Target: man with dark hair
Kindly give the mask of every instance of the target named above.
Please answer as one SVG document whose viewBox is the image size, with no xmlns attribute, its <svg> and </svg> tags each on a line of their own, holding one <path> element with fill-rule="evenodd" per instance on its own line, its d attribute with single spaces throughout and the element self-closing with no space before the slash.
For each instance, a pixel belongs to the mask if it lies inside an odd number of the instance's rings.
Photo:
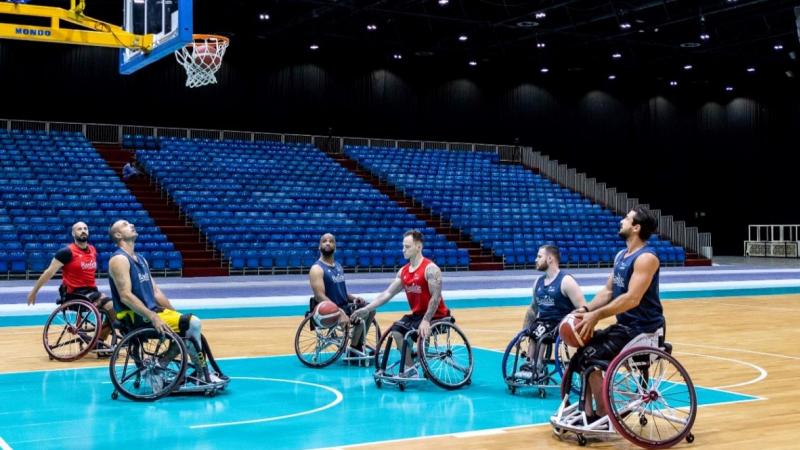
<svg viewBox="0 0 800 450">
<path fill-rule="evenodd" d="M 344 270 L 340 264 L 334 259 L 336 248 L 336 240 L 334 234 L 326 233 L 320 237 L 319 245 L 320 257 L 311 267 L 309 274 L 309 280 L 314 296 L 311 300 L 309 313 L 313 313 L 318 303 L 325 301 L 332 301 L 340 308 L 340 323 L 345 324 L 349 322 L 349 317 L 355 309 L 366 304 L 363 298 L 349 294 L 345 283 Z M 366 319 L 365 327 L 353 327 L 350 346 L 357 351 L 364 351 L 364 339 L 375 314 L 373 311 Z"/>
<path fill-rule="evenodd" d="M 73 243 L 56 252 L 49 266 L 41 275 L 28 295 L 27 300 L 28 305 L 35 305 L 38 290 L 61 269 L 62 273 L 62 284 L 59 290 L 60 296 L 60 302 L 76 299 L 86 298 L 93 302 L 97 307 L 107 312 L 109 318 L 113 319 L 115 314 L 111 299 L 101 293 L 96 286 L 97 252 L 94 246 L 88 243 L 89 237 L 88 225 L 83 222 L 76 222 L 71 228 Z M 100 337 L 99 346 L 105 345 L 101 343 L 110 332 L 110 323 L 106 323 Z"/>
<path fill-rule="evenodd" d="M 634 338 L 640 334 L 663 331 L 665 320 L 659 296 L 659 261 L 654 250 L 645 243 L 657 228 L 657 219 L 647 208 L 638 205 L 622 219 L 619 234 L 626 242 L 626 249 L 619 252 L 615 259 L 614 270 L 607 283 L 595 296 L 591 303 L 575 314 L 578 319 L 576 330 L 587 345 L 579 350 L 570 362 L 578 370 L 590 370 L 589 361 L 610 361 Z M 592 370 L 586 390 L 584 411 L 591 422 L 606 415 L 605 406 L 601 398 L 602 378 L 599 370 Z M 594 329 L 599 320 L 616 315 L 617 323 L 595 333 Z M 594 396 L 596 411 L 591 405 Z"/>
<path fill-rule="evenodd" d="M 398 350 L 402 351 L 403 338 L 406 333 L 413 330 L 418 331 L 420 338 L 425 339 L 430 335 L 430 322 L 450 316 L 450 312 L 446 306 L 441 294 L 442 286 L 442 276 L 440 268 L 432 261 L 422 256 L 423 234 L 417 230 L 411 230 L 404 233 L 403 244 L 403 255 L 410 262 L 402 267 L 397 276 L 387 289 L 374 298 L 370 303 L 354 312 L 351 318 L 364 318 L 382 305 L 386 303 L 398 293 L 405 290 L 411 313 L 405 315 L 398 321 L 393 324 L 389 331 L 393 334 L 393 338 Z M 409 349 L 405 357 L 406 365 L 403 376 L 411 378 L 418 376 L 418 372 L 414 366 L 414 362 Z"/>
<path fill-rule="evenodd" d="M 520 369 L 519 377 L 529 377 L 533 375 L 533 369 L 532 364 L 544 355 L 534 355 L 535 343 L 545 339 L 554 340 L 560 321 L 574 309 L 583 308 L 586 304 L 584 296 L 574 277 L 561 271 L 559 266 L 560 260 L 560 253 L 558 247 L 551 245 L 544 245 L 539 248 L 536 260 L 536 269 L 546 273 L 535 281 L 533 288 L 533 300 L 527 311 L 523 327 L 530 332 L 530 336 L 528 352 L 529 364 L 523 364 Z M 539 348 L 542 353 L 547 349 L 542 344 Z M 537 370 L 546 370 L 544 365 Z"/>
</svg>

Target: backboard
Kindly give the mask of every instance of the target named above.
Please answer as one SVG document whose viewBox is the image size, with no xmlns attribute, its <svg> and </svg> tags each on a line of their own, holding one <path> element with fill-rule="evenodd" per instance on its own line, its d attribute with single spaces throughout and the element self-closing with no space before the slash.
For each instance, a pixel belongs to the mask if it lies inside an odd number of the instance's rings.
<svg viewBox="0 0 800 450">
<path fill-rule="evenodd" d="M 126 31 L 138 35 L 153 35 L 153 49 L 149 52 L 124 48 L 120 50 L 120 74 L 130 74 L 174 52 L 192 41 L 193 31 L 193 15 L 192 0 L 123 0 L 124 4 L 123 17 L 123 27 Z"/>
</svg>

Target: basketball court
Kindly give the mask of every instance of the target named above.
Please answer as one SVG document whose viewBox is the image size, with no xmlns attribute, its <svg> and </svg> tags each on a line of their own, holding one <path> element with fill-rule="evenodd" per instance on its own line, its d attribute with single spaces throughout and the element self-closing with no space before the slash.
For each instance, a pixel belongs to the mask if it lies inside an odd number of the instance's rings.
<svg viewBox="0 0 800 450">
<path fill-rule="evenodd" d="M 456 391 L 445 391 L 429 383 L 414 384 L 403 392 L 393 387 L 376 388 L 371 369 L 338 362 L 324 369 L 306 369 L 292 352 L 292 338 L 308 302 L 304 276 L 234 278 L 227 281 L 212 279 L 162 279 L 160 285 L 179 307 L 203 317 L 205 330 L 223 369 L 233 380 L 229 388 L 215 397 L 170 396 L 155 403 L 138 403 L 123 399 L 112 400 L 107 361 L 90 356 L 73 363 L 49 362 L 39 340 L 45 316 L 20 303 L 27 285 L 21 282 L 5 282 L 0 289 L 3 315 L 0 339 L 9 351 L 0 364 L 0 398 L 8 407 L 3 413 L 2 438 L 9 448 L 102 448 L 110 445 L 163 446 L 165 440 L 179 439 L 173 448 L 256 446 L 266 442 L 272 448 L 307 448 L 369 446 L 481 448 L 525 444 L 548 448 L 568 448 L 577 444 L 555 440 L 548 422 L 560 402 L 552 391 L 542 400 L 532 390 L 510 395 L 500 373 L 502 350 L 521 324 L 532 271 L 478 275 L 466 273 L 445 274 L 445 295 L 456 319 L 475 347 L 475 369 L 472 385 Z M 692 448 L 730 448 L 757 442 L 765 448 L 787 448 L 799 417 L 793 406 L 798 393 L 793 384 L 800 356 L 779 337 L 792 334 L 790 322 L 776 323 L 770 318 L 797 310 L 800 288 L 797 269 L 728 267 L 704 269 L 665 269 L 662 274 L 662 293 L 675 356 L 687 367 L 695 383 L 700 407 Z M 377 293 L 391 280 L 385 274 L 349 275 L 350 290 L 360 293 Z M 577 278 L 587 293 L 595 291 L 606 275 L 606 270 L 576 270 Z M 404 298 L 389 303 L 377 317 L 384 327 L 406 310 Z M 629 448 L 623 440 L 589 445 Z M 766 418 L 781 416 L 777 423 Z M 35 308 L 47 310 L 47 303 Z"/>
</svg>

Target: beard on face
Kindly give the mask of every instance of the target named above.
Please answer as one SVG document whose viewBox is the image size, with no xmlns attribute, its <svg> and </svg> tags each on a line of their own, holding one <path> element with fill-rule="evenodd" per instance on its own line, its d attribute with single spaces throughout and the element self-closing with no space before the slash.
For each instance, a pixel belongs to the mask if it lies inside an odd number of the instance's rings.
<svg viewBox="0 0 800 450">
<path fill-rule="evenodd" d="M 628 230 L 620 230 L 618 234 L 620 238 L 626 239 L 629 237 L 630 233 L 630 231 Z"/>
<path fill-rule="evenodd" d="M 322 248 L 321 246 L 320 251 L 320 253 L 325 257 L 329 257 L 333 255 L 335 251 L 336 250 L 332 248 L 330 249 Z"/>
<path fill-rule="evenodd" d="M 74 236 L 74 238 L 77 242 L 84 243 L 88 242 L 89 236 L 87 233 L 85 236 L 83 235 Z"/>
</svg>

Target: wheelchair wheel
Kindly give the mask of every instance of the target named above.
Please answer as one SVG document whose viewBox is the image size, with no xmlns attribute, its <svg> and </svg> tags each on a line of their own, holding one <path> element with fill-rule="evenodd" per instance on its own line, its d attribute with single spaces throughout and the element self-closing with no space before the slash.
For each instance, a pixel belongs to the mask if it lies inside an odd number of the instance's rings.
<svg viewBox="0 0 800 450">
<path fill-rule="evenodd" d="M 473 369 L 473 357 L 470 344 L 461 330 L 455 325 L 449 322 L 439 322 L 431 325 L 431 335 L 426 339 L 417 339 L 417 345 L 418 357 L 424 371 L 429 379 L 439 386 L 446 389 L 457 389 L 471 382 L 471 377 Z"/>
<path fill-rule="evenodd" d="M 501 368 L 504 381 L 507 383 L 513 394 L 515 390 L 514 385 L 518 383 L 524 383 L 528 380 L 519 379 L 516 375 L 520 370 L 521 366 L 528 363 L 528 349 L 530 348 L 531 338 L 527 330 L 522 330 L 511 340 L 506 348 L 502 359 Z"/>
<path fill-rule="evenodd" d="M 636 347 L 623 352 L 614 359 L 609 366 L 604 379 L 603 393 L 609 419 L 618 433 L 630 442 L 645 448 L 668 448 L 688 437 L 696 417 L 697 408 L 696 393 L 692 382 L 684 367 L 672 356 L 661 350 L 649 347 Z"/>
<path fill-rule="evenodd" d="M 153 328 L 143 328 L 127 334 L 115 348 L 112 354 L 109 367 L 111 379 L 116 391 L 127 398 L 136 401 L 153 401 L 168 395 L 183 382 L 187 366 L 187 351 L 183 340 L 172 332 L 160 334 Z"/>
<path fill-rule="evenodd" d="M 582 375 L 580 371 L 575 369 L 572 364 L 568 364 L 562 377 L 561 386 L 561 397 L 562 401 L 567 396 L 567 401 L 566 406 L 579 402 L 580 398 L 583 380 L 582 379 Z"/>
<path fill-rule="evenodd" d="M 43 345 L 50 358 L 62 361 L 73 361 L 82 357 L 95 348 L 100 334 L 102 323 L 102 316 L 94 304 L 85 300 L 70 300 L 60 305 L 51 313 L 46 322 L 43 332 Z"/>
<path fill-rule="evenodd" d="M 330 365 L 340 357 L 346 348 L 349 338 L 348 329 L 339 325 L 329 328 L 323 328 L 316 326 L 313 321 L 311 314 L 302 321 L 295 334 L 294 346 L 296 354 L 301 363 L 312 368 L 321 368 Z"/>
</svg>

